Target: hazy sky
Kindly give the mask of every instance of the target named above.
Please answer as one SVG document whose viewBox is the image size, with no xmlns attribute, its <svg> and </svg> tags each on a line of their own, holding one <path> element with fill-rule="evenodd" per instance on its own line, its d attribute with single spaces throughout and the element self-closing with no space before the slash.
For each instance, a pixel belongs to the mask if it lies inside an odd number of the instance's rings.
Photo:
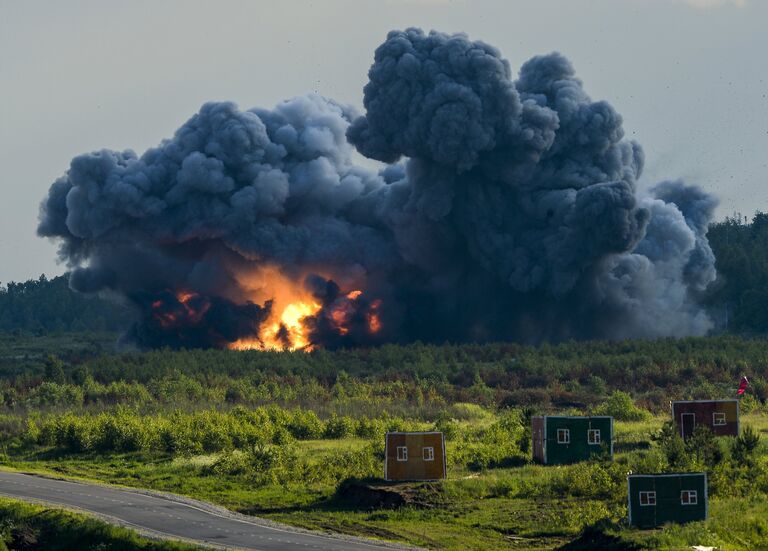
<svg viewBox="0 0 768 551">
<path fill-rule="evenodd" d="M 650 185 L 664 178 L 681 178 L 698 183 L 721 198 L 720 218 L 738 211 L 750 216 L 756 209 L 768 210 L 768 0 L 451 0 L 181 1 L 0 1 L 0 282 L 61 273 L 65 268 L 55 263 L 55 246 L 35 235 L 39 203 L 53 180 L 65 172 L 72 156 L 102 148 L 144 150 L 169 136 L 207 100 L 232 100 L 244 107 L 271 107 L 284 98 L 314 91 L 361 109 L 362 90 L 374 51 L 389 30 L 415 26 L 449 32 L 462 32 L 498 47 L 515 71 L 530 56 L 557 50 L 569 57 L 593 99 L 608 99 L 624 117 L 626 134 L 642 143 L 648 159 L 642 185 Z"/>
</svg>

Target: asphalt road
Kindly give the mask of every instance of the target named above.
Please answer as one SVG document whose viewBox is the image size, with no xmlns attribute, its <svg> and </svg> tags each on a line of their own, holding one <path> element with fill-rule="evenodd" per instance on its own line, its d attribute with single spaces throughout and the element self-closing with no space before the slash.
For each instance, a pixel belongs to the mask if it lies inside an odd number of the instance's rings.
<svg viewBox="0 0 768 551">
<path fill-rule="evenodd" d="M 109 521 L 171 538 L 179 538 L 195 543 L 231 549 L 241 549 L 257 551 L 317 550 L 332 551 L 361 551 L 393 549 L 393 547 L 371 542 L 347 540 L 325 535 L 294 531 L 287 527 L 275 526 L 260 523 L 258 518 L 252 521 L 230 517 L 193 505 L 125 489 L 94 484 L 57 480 L 19 473 L 0 471 L 0 494 L 16 498 L 61 505 L 91 512 Z"/>
</svg>

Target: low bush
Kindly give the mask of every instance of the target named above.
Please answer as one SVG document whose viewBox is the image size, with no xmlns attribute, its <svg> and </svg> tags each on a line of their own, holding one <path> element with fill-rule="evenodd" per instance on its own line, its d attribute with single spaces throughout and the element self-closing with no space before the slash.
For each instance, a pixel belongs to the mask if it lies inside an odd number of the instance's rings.
<svg viewBox="0 0 768 551">
<path fill-rule="evenodd" d="M 605 402 L 595 407 L 592 411 L 592 415 L 604 415 L 611 416 L 620 421 L 641 421 L 649 419 L 651 415 L 648 411 L 637 407 L 629 394 L 618 390 L 613 392 Z"/>
</svg>

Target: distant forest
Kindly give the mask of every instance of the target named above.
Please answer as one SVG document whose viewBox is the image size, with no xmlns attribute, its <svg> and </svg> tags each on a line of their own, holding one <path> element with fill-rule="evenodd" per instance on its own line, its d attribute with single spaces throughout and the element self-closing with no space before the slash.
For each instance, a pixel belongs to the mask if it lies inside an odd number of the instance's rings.
<svg viewBox="0 0 768 551">
<path fill-rule="evenodd" d="M 39 279 L 19 283 L 11 282 L 6 285 L 0 285 L 0 332 L 21 331 L 39 333 L 82 331 L 123 331 L 130 325 L 130 313 L 128 309 L 113 302 L 96 297 L 87 296 L 73 291 L 68 287 L 68 276 L 59 276 L 49 280 L 42 274 Z"/>
<path fill-rule="evenodd" d="M 757 212 L 751 221 L 739 214 L 712 225 L 709 231 L 709 240 L 716 257 L 718 279 L 701 299 L 708 307 L 719 332 L 725 331 L 743 334 L 768 334 L 768 213 Z M 39 279 L 20 283 L 11 282 L 6 285 L 0 284 L 0 331 L 25 331 L 39 333 L 66 331 L 124 331 L 130 323 L 130 310 L 105 299 L 84 296 L 69 289 L 65 275 L 49 279 L 41 275 Z"/>
<path fill-rule="evenodd" d="M 715 254 L 718 279 L 707 292 L 706 301 L 720 329 L 734 332 L 759 334 L 768 332 L 768 213 L 757 212 L 750 222 L 744 217 L 737 215 L 710 226 L 708 235 L 710 243 Z"/>
</svg>

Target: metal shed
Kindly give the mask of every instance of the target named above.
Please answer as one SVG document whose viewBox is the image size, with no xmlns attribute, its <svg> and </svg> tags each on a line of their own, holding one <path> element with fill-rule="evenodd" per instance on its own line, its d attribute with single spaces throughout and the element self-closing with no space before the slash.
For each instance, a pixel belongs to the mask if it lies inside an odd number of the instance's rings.
<svg viewBox="0 0 768 551">
<path fill-rule="evenodd" d="M 641 528 L 652 528 L 668 522 L 682 523 L 708 519 L 708 489 L 706 473 L 675 473 L 673 474 L 640 474 L 628 476 L 628 503 L 629 525 Z"/>
<path fill-rule="evenodd" d="M 385 480 L 389 481 L 396 480 L 406 481 L 446 479 L 446 464 L 445 441 L 443 432 L 387 432 L 385 439 Z"/>
<path fill-rule="evenodd" d="M 696 427 L 702 425 L 711 429 L 716 436 L 739 436 L 739 401 L 734 399 L 727 400 L 704 400 L 682 401 L 672 401 L 671 406 L 673 422 L 682 438 L 686 438 L 692 435 Z"/>
<path fill-rule="evenodd" d="M 613 418 L 609 416 L 576 417 L 570 416 L 534 416 L 532 420 L 533 459 L 544 464 L 567 464 L 602 456 L 613 457 Z"/>
</svg>

